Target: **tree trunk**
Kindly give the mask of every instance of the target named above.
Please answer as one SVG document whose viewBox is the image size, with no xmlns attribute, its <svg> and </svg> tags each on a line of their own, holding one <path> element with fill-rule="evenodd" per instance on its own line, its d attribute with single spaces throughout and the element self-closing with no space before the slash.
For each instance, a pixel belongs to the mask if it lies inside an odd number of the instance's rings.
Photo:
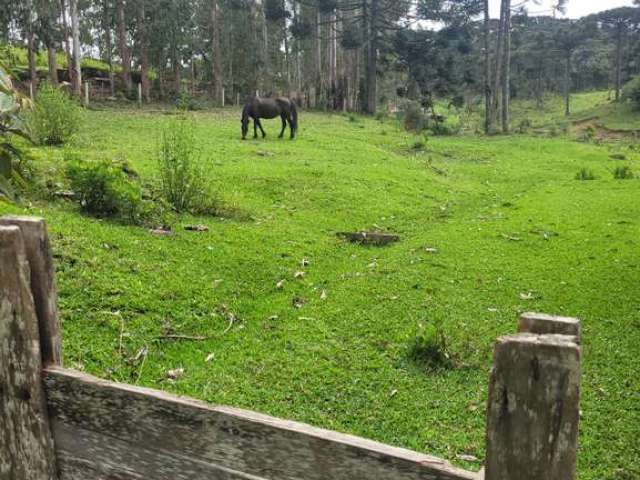
<svg viewBox="0 0 640 480">
<path fill-rule="evenodd" d="M 378 0 L 371 0 L 371 6 L 368 27 L 368 44 L 366 74 L 367 94 L 367 113 L 371 114 L 375 114 L 377 109 L 377 67 L 378 45 Z"/>
<path fill-rule="evenodd" d="M 148 38 L 146 24 L 146 17 L 145 0 L 138 0 L 138 17 L 139 31 L 140 53 L 141 82 L 142 98 L 147 104 L 150 100 L 150 86 L 149 75 Z"/>
<path fill-rule="evenodd" d="M 615 101 L 617 102 L 620 100 L 622 84 L 622 48 L 623 32 L 623 28 L 622 24 L 618 24 L 617 28 L 616 37 L 616 54 L 615 77 Z"/>
<path fill-rule="evenodd" d="M 80 37 L 80 29 L 77 5 L 77 0 L 70 0 L 71 14 L 72 32 L 73 50 L 72 54 L 73 60 L 73 94 L 80 98 L 82 94 L 81 87 L 82 83 L 81 64 Z"/>
<path fill-rule="evenodd" d="M 59 82 L 58 76 L 57 55 L 55 45 L 48 45 L 48 60 L 49 76 L 49 80 L 52 85 L 57 86 Z"/>
<path fill-rule="evenodd" d="M 564 87 L 565 99 L 565 116 L 570 117 L 570 105 L 571 83 L 571 60 L 572 52 L 568 50 L 567 54 L 565 66 L 565 83 Z"/>
<path fill-rule="evenodd" d="M 221 27 L 220 16 L 220 10 L 218 0 L 213 0 L 210 15 L 211 26 L 212 72 L 212 95 L 215 100 L 221 100 L 221 98 L 223 87 L 223 74 L 222 61 L 221 40 L 220 31 Z"/>
<path fill-rule="evenodd" d="M 29 76 L 34 92 L 37 88 L 38 84 L 37 68 L 36 59 L 36 47 L 35 34 L 30 26 L 27 33 L 28 64 L 29 66 Z"/>
<path fill-rule="evenodd" d="M 500 98 L 500 90 L 502 75 L 503 48 L 504 38 L 504 31 L 506 8 L 506 0 L 501 0 L 500 19 L 498 30 L 498 36 L 496 45 L 494 87 L 492 91 L 493 102 L 492 109 L 492 123 L 497 123 Z"/>
<path fill-rule="evenodd" d="M 484 67 L 485 85 L 485 134 L 490 135 L 492 128 L 492 113 L 491 115 L 492 103 L 491 76 L 490 53 L 490 23 L 489 0 L 484 0 L 484 59 L 485 63 Z"/>
<path fill-rule="evenodd" d="M 504 70 L 502 96 L 502 127 L 503 133 L 508 134 L 510 130 L 510 83 L 511 61 L 511 0 L 505 0 L 506 5 L 504 31 L 504 38 L 505 42 L 504 49 Z"/>
<path fill-rule="evenodd" d="M 103 0 L 103 16 L 102 20 L 105 37 L 105 55 L 107 63 L 109 67 L 109 75 L 110 93 L 111 97 L 115 97 L 115 82 L 113 68 L 113 61 L 112 57 L 113 47 L 111 28 L 109 0 Z"/>
<path fill-rule="evenodd" d="M 316 91 L 316 97 L 315 101 L 316 107 L 320 101 L 323 89 L 322 72 L 322 43 L 321 24 L 322 22 L 320 9 L 318 9 L 316 14 L 315 31 L 315 57 L 314 61 L 315 65 Z"/>
<path fill-rule="evenodd" d="M 71 48 L 69 40 L 70 33 L 69 28 L 67 17 L 67 5 L 65 0 L 60 0 L 60 4 L 62 15 L 64 45 L 67 61 L 67 68 L 69 79 L 73 84 L 73 61 L 71 52 Z"/>
<path fill-rule="evenodd" d="M 125 9 L 125 0 L 117 0 L 117 15 L 118 45 L 122 66 L 122 78 L 127 94 L 131 93 L 133 87 L 131 77 L 131 59 L 129 49 L 127 43 L 127 35 Z"/>
</svg>

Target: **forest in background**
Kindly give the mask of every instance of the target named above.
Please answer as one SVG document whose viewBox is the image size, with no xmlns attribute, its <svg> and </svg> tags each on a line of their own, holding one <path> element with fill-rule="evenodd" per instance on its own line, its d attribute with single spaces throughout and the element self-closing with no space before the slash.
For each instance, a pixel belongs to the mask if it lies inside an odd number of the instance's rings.
<svg viewBox="0 0 640 480">
<path fill-rule="evenodd" d="M 512 98 L 529 98 L 542 103 L 547 93 L 564 94 L 568 115 L 570 92 L 611 89 L 616 100 L 624 83 L 640 72 L 640 6 L 612 9 L 578 20 L 560 18 L 566 1 L 559 0 L 547 16 L 528 16 L 527 9 L 537 6 L 534 1 L 502 0 L 500 19 L 489 19 L 487 0 L 22 0 L 3 0 L 0 16 L 0 40 L 10 48 L 3 48 L 4 60 L 23 82 L 71 83 L 72 91 L 80 97 L 82 81 L 99 81 L 112 97 L 123 96 L 134 99 L 140 82 L 143 100 L 171 101 L 185 92 L 220 103 L 233 103 L 254 94 L 291 96 L 306 108 L 371 112 L 397 106 L 399 98 L 409 98 L 428 110 L 438 98 L 457 106 L 482 105 L 487 110 L 485 131 L 509 130 L 509 103 Z M 26 50 L 24 65 L 15 59 Z"/>
</svg>

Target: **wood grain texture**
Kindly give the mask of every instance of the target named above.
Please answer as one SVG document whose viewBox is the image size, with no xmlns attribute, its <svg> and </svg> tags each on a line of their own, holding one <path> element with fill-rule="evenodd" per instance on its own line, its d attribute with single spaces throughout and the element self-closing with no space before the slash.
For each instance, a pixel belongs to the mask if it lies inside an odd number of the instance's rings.
<svg viewBox="0 0 640 480">
<path fill-rule="evenodd" d="M 42 360 L 45 365 L 61 365 L 61 338 L 57 304 L 57 290 L 55 280 L 55 272 L 46 224 L 43 218 L 11 216 L 0 217 L 0 225 L 12 225 L 21 227 L 31 274 L 31 289 L 35 304 L 36 311 L 39 323 L 40 341 L 42 356 Z"/>
<path fill-rule="evenodd" d="M 575 318 L 556 316 L 538 313 L 527 312 L 522 314 L 519 319 L 519 327 L 518 331 L 521 333 L 529 333 L 541 335 L 552 334 L 574 336 L 577 343 L 580 344 L 581 340 L 581 321 Z"/>
<path fill-rule="evenodd" d="M 487 421 L 487 450 L 485 480 L 572 480 L 575 476 L 578 430 L 580 391 L 580 347 L 574 342 L 575 336 L 519 334 L 500 338 L 495 345 L 494 364 L 490 382 Z"/>
<path fill-rule="evenodd" d="M 161 392 L 108 382 L 78 372 L 53 367 L 45 369 L 43 375 L 63 480 L 78 480 L 82 478 L 130 480 L 149 478 L 156 480 L 208 479 L 287 480 L 358 480 L 472 480 L 476 476 L 472 473 L 457 469 L 440 459 L 354 437 L 227 407 L 215 407 L 189 399 L 172 396 Z"/>
<path fill-rule="evenodd" d="M 42 368 L 37 319 L 30 287 L 29 267 L 20 228 L 15 226 L 0 227 L 0 479 L 21 480 L 52 480 L 57 479 L 54 448 L 40 376 Z"/>
</svg>

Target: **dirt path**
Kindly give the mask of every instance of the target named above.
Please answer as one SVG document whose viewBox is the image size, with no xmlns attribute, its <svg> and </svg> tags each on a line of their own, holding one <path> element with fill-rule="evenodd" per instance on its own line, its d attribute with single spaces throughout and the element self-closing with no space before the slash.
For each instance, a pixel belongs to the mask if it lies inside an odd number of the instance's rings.
<svg viewBox="0 0 640 480">
<path fill-rule="evenodd" d="M 596 138 L 600 140 L 615 140 L 636 139 L 640 137 L 640 131 L 636 130 L 629 130 L 611 129 L 606 127 L 598 121 L 600 120 L 598 116 L 595 116 L 572 122 L 573 127 L 579 132 L 583 132 L 591 127 L 594 130 Z"/>
</svg>

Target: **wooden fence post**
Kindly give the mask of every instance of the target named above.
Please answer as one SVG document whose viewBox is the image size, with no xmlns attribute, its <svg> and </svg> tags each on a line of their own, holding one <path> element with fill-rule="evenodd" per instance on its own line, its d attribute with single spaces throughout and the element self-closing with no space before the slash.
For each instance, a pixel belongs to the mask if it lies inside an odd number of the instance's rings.
<svg viewBox="0 0 640 480">
<path fill-rule="evenodd" d="M 225 94 L 225 88 L 222 88 L 221 97 L 221 105 L 224 109 L 225 105 L 225 99 L 226 101 Z"/>
<path fill-rule="evenodd" d="M 56 458 L 41 377 L 42 367 L 36 311 L 30 287 L 30 272 L 22 232 L 19 226 L 0 226 L 0 478 L 15 480 L 55 480 L 57 476 Z"/>
<path fill-rule="evenodd" d="M 84 85 L 84 103 L 85 107 L 88 107 L 90 102 L 89 82 L 85 82 Z"/>
<path fill-rule="evenodd" d="M 141 108 L 142 108 L 143 99 L 142 96 L 142 85 L 143 84 L 139 83 L 137 85 L 137 93 L 138 107 Z"/>
<path fill-rule="evenodd" d="M 52 365 L 62 366 L 60 322 L 58 317 L 57 298 L 57 291 L 53 261 L 46 224 L 43 218 L 12 216 L 0 217 L 0 226 L 16 226 L 20 228 L 23 234 L 25 249 L 30 268 L 31 288 L 38 320 L 42 361 L 45 366 Z"/>
<path fill-rule="evenodd" d="M 579 329 L 579 321 L 526 313 L 520 321 L 520 330 L 526 332 L 500 338 L 495 345 L 494 362 L 489 389 L 487 420 L 487 452 L 485 480 L 570 480 L 575 477 L 578 433 L 580 390 L 580 360 L 581 354 L 576 333 Z M 551 329 L 555 334 L 535 334 L 539 330 Z"/>
<path fill-rule="evenodd" d="M 236 95 L 236 106 L 240 106 L 240 94 L 239 91 Z"/>
</svg>

